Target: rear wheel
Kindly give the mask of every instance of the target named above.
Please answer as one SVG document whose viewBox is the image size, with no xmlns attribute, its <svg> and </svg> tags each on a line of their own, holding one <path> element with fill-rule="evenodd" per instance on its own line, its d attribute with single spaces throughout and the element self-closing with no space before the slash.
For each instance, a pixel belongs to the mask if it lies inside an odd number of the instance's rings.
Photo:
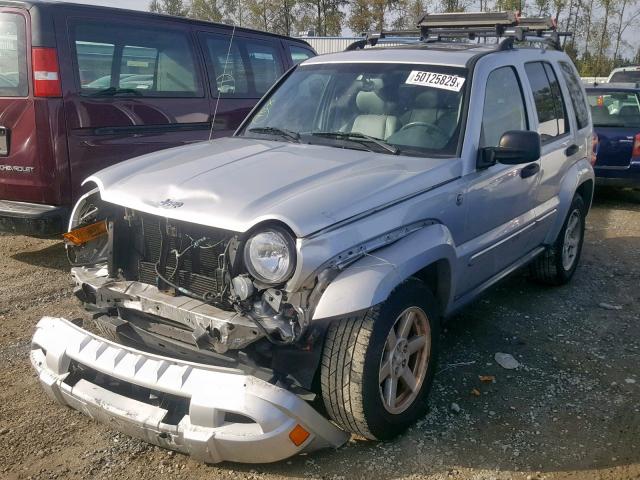
<svg viewBox="0 0 640 480">
<path fill-rule="evenodd" d="M 584 201 L 578 193 L 574 197 L 564 224 L 555 243 L 529 265 L 531 277 L 538 282 L 551 285 L 561 285 L 570 281 L 578 265 L 584 239 L 585 222 L 586 212 Z"/>
<path fill-rule="evenodd" d="M 435 370 L 439 330 L 437 303 L 431 292 L 418 279 L 410 279 L 398 287 L 385 302 L 368 310 L 365 315 L 335 321 L 329 329 L 325 343 L 321 368 L 321 384 L 323 401 L 329 416 L 344 429 L 369 439 L 384 440 L 399 434 L 426 413 L 426 398 L 430 388 Z"/>
</svg>

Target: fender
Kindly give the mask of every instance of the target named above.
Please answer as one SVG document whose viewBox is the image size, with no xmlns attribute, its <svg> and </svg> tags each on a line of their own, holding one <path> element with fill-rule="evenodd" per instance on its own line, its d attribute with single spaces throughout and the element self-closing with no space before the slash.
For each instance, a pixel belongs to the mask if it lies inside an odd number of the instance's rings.
<svg viewBox="0 0 640 480">
<path fill-rule="evenodd" d="M 561 184 L 558 199 L 558 211 L 553 224 L 549 230 L 545 239 L 545 244 L 550 245 L 555 242 L 561 230 L 567 216 L 574 195 L 581 185 L 590 180 L 594 185 L 595 181 L 595 176 L 590 162 L 585 157 L 571 166 L 566 173 Z M 588 203 L 586 206 L 588 211 L 591 206 L 591 201 L 593 197 L 593 186 L 592 186 L 591 197 L 584 200 Z"/>
<path fill-rule="evenodd" d="M 426 267 L 441 260 L 446 260 L 451 268 L 456 264 L 455 245 L 448 229 L 443 224 L 432 224 L 390 245 L 377 250 L 354 263 L 336 277 L 329 285 L 318 302 L 312 320 L 341 316 L 367 309 L 386 300 L 395 287 L 412 275 Z M 455 289 L 451 285 L 447 292 L 447 297 L 441 306 L 445 311 L 452 300 L 451 294 Z M 455 276 L 451 275 L 452 282 Z"/>
</svg>

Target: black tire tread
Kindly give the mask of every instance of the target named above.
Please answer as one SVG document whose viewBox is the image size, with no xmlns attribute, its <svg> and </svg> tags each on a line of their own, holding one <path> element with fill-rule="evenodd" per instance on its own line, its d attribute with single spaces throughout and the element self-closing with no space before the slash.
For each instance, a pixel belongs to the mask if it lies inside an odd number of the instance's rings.
<svg viewBox="0 0 640 480">
<path fill-rule="evenodd" d="M 371 440 L 377 439 L 370 430 L 365 418 L 363 407 L 362 376 L 367 348 L 373 330 L 373 326 L 379 312 L 379 307 L 373 307 L 361 316 L 348 318 L 337 322 L 333 322 L 328 331 L 322 358 L 321 371 L 321 387 L 324 403 L 330 418 L 344 429 Z"/>
<path fill-rule="evenodd" d="M 584 220 L 586 216 L 584 209 L 584 202 L 580 194 L 576 193 L 573 199 L 568 213 L 562 228 L 555 242 L 535 259 L 529 264 L 529 275 L 532 280 L 541 284 L 553 286 L 558 286 L 567 283 L 573 274 L 573 272 L 568 275 L 562 269 L 561 260 L 558 256 L 562 248 L 562 243 L 564 239 L 564 233 L 569 216 L 573 210 L 573 205 L 578 201 L 581 205 L 583 209 L 583 229 L 584 227 Z M 576 262 L 576 266 L 579 260 L 579 256 Z M 574 272 L 576 267 L 573 266 Z"/>
</svg>

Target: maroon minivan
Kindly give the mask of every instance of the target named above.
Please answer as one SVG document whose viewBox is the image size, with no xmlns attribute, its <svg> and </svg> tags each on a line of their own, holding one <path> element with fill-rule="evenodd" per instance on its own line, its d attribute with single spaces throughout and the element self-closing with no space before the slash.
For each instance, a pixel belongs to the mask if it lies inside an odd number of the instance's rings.
<svg viewBox="0 0 640 480">
<path fill-rule="evenodd" d="M 286 70 L 298 62 L 316 54 L 305 41 L 242 28 L 150 13 L 67 3 L 0 1 L 0 232 L 11 232 L 37 236 L 49 236 L 64 231 L 71 206 L 82 193 L 81 181 L 97 170 L 126 159 L 160 149 L 208 139 L 214 116 L 213 137 L 230 135 L 257 101 Z"/>
</svg>

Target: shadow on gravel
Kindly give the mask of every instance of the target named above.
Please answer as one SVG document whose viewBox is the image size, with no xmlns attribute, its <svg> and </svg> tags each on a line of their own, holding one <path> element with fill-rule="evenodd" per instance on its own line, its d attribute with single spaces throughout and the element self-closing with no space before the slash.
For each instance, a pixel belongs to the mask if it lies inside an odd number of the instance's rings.
<svg viewBox="0 0 640 480">
<path fill-rule="evenodd" d="M 17 253 L 11 256 L 14 260 L 26 263 L 34 266 L 64 271 L 69 271 L 70 267 L 62 241 L 42 249 L 33 251 L 25 251 Z"/>
<path fill-rule="evenodd" d="M 640 189 L 617 188 L 611 187 L 596 187 L 593 202 L 593 206 L 598 207 L 621 208 L 627 210 L 640 211 Z"/>
</svg>

